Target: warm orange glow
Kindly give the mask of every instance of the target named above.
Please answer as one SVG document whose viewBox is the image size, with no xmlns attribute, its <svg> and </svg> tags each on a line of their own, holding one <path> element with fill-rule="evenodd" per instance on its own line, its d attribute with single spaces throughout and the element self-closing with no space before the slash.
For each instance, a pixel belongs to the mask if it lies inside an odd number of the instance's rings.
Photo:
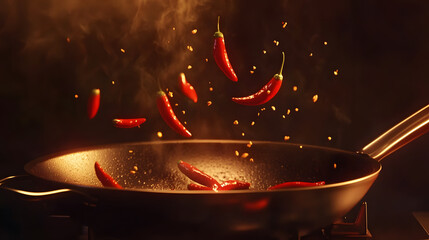
<svg viewBox="0 0 429 240">
<path fill-rule="evenodd" d="M 287 22 L 282 22 L 282 28 L 286 28 L 287 24 Z"/>
<path fill-rule="evenodd" d="M 298 89 L 299 88 L 295 85 L 294 87 L 293 85 L 293 91 L 297 91 Z"/>
<path fill-rule="evenodd" d="M 325 40 L 324 45 L 326 46 L 328 44 Z"/>
<path fill-rule="evenodd" d="M 242 154 L 241 157 L 242 158 L 247 158 L 249 155 L 249 153 L 246 153 L 246 152 Z"/>
<path fill-rule="evenodd" d="M 245 135 L 245 133 L 243 131 L 241 135 L 244 137 Z"/>
<path fill-rule="evenodd" d="M 249 73 L 254 74 L 254 71 L 252 70 L 249 71 L 251 72 Z"/>
<path fill-rule="evenodd" d="M 137 172 L 133 170 L 130 171 L 131 174 L 135 174 Z"/>
<path fill-rule="evenodd" d="M 309 55 L 310 57 L 313 56 L 313 53 L 310 53 Z"/>
<path fill-rule="evenodd" d="M 186 111 L 185 113 L 185 110 L 182 110 L 182 114 L 185 115 Z"/>
<path fill-rule="evenodd" d="M 268 52 L 265 50 L 263 50 L 263 54 L 266 54 Z"/>
<path fill-rule="evenodd" d="M 254 162 L 254 159 L 252 158 L 249 159 L 250 162 Z"/>
<path fill-rule="evenodd" d="M 192 52 L 193 51 L 193 47 L 189 45 L 188 44 L 187 49 Z"/>
<path fill-rule="evenodd" d="M 334 71 L 334 75 L 337 76 L 338 75 L 338 71 L 340 70 L 337 69 L 335 70 Z"/>
<path fill-rule="evenodd" d="M 213 87 L 211 87 L 210 86 L 209 91 L 213 91 Z"/>
<path fill-rule="evenodd" d="M 247 147 L 249 147 L 250 148 L 253 144 L 252 140 L 251 142 L 250 140 L 249 143 L 248 142 Z"/>
<path fill-rule="evenodd" d="M 112 83 L 113 86 L 115 83 L 116 82 L 112 80 L 111 84 Z"/>
<path fill-rule="evenodd" d="M 125 53 L 125 50 L 122 48 L 119 50 L 123 53 Z"/>
<path fill-rule="evenodd" d="M 240 124 L 239 123 L 238 120 L 234 120 L 233 124 L 236 125 Z"/>
<path fill-rule="evenodd" d="M 295 108 L 295 111 L 298 112 L 299 110 L 299 108 Z"/>
<path fill-rule="evenodd" d="M 194 29 L 190 32 L 192 32 L 192 34 L 196 34 L 198 30 L 196 29 Z"/>
<path fill-rule="evenodd" d="M 75 94 L 74 97 L 76 99 L 79 97 L 78 94 Z"/>
<path fill-rule="evenodd" d="M 240 155 L 238 151 L 236 149 L 235 154 L 237 157 Z"/>
<path fill-rule="evenodd" d="M 133 169 L 136 171 L 138 171 L 138 167 L 137 166 L 133 166 Z"/>
<path fill-rule="evenodd" d="M 313 96 L 313 102 L 317 102 L 318 99 L 318 95 L 317 94 Z"/>
<path fill-rule="evenodd" d="M 287 109 L 287 115 L 290 115 L 291 111 L 290 109 Z"/>
<path fill-rule="evenodd" d="M 256 66 L 252 66 L 252 69 L 255 70 L 256 70 Z"/>
<path fill-rule="evenodd" d="M 211 106 L 212 104 L 212 102 L 211 101 L 207 101 L 207 106 Z"/>
<path fill-rule="evenodd" d="M 169 97 L 173 98 L 173 92 L 169 91 L 171 92 L 168 92 Z"/>
<path fill-rule="evenodd" d="M 271 106 L 271 108 L 274 112 L 276 110 L 275 106 Z"/>
<path fill-rule="evenodd" d="M 71 41 L 69 37 L 66 38 L 67 43 L 70 43 Z"/>
<path fill-rule="evenodd" d="M 163 136 L 162 132 L 158 131 L 157 134 L 158 138 L 162 138 Z"/>
<path fill-rule="evenodd" d="M 188 64 L 187 69 L 192 69 L 192 67 L 193 66 L 189 65 Z"/>
<path fill-rule="evenodd" d="M 251 126 L 255 125 L 255 122 L 253 120 L 251 123 Z M 259 112 L 258 115 L 259 117 Z"/>
<path fill-rule="evenodd" d="M 284 136 L 284 140 L 286 141 L 290 140 L 290 136 Z"/>
<path fill-rule="evenodd" d="M 332 139 L 332 137 L 328 136 L 328 140 L 331 141 Z"/>
</svg>

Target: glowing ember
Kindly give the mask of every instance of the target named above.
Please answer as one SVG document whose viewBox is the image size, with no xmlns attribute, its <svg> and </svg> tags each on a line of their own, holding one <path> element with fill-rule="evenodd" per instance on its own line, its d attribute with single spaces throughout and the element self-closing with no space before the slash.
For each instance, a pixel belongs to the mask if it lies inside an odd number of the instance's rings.
<svg viewBox="0 0 429 240">
<path fill-rule="evenodd" d="M 133 153 L 133 150 L 130 150 L 127 152 L 132 153 Z"/>
<path fill-rule="evenodd" d="M 336 169 L 337 168 L 337 164 L 335 162 L 334 164 L 334 168 Z"/>
<path fill-rule="evenodd" d="M 301 145 L 298 147 L 301 149 L 304 147 Z"/>
<path fill-rule="evenodd" d="M 286 28 L 287 24 L 286 20 L 285 22 L 282 22 L 282 28 Z"/>
<path fill-rule="evenodd" d="M 112 80 L 111 84 L 112 83 L 113 86 L 115 83 L 116 82 Z"/>
<path fill-rule="evenodd" d="M 291 112 L 291 110 L 289 109 L 287 109 L 287 114 L 288 116 Z"/>
<path fill-rule="evenodd" d="M 180 105 L 177 103 L 175 103 L 176 108 L 178 106 Z"/>
<path fill-rule="evenodd" d="M 196 34 L 198 30 L 196 29 L 194 29 L 190 32 L 192 32 L 192 34 Z"/>
<path fill-rule="evenodd" d="M 79 97 L 78 94 L 75 94 L 74 97 L 76 99 Z"/>
<path fill-rule="evenodd" d="M 298 89 L 298 87 L 297 86 L 293 86 L 293 91 L 297 91 Z"/>
<path fill-rule="evenodd" d="M 245 135 L 245 133 L 243 131 L 241 135 L 244 137 Z"/>
<path fill-rule="evenodd" d="M 284 136 L 284 140 L 286 141 L 290 140 L 290 136 Z"/>
<path fill-rule="evenodd" d="M 338 71 L 339 71 L 337 68 L 334 72 L 334 75 L 337 76 L 338 75 Z"/>
<path fill-rule="evenodd" d="M 332 137 L 328 136 L 328 140 L 331 141 L 332 139 Z"/>
<path fill-rule="evenodd" d="M 213 91 L 213 88 L 211 87 L 210 86 L 209 91 Z"/>
<path fill-rule="evenodd" d="M 177 29 L 174 27 L 172 27 L 172 30 L 175 31 Z"/>
<path fill-rule="evenodd" d="M 211 101 L 207 101 L 207 106 L 211 106 L 212 104 L 212 102 Z"/>
<path fill-rule="evenodd" d="M 318 95 L 317 94 L 313 96 L 313 101 L 314 103 L 317 102 L 318 98 Z"/>
<path fill-rule="evenodd" d="M 171 92 L 168 92 L 169 97 L 173 98 L 173 92 L 169 91 Z"/>
<path fill-rule="evenodd" d="M 251 72 L 249 73 L 254 74 L 254 71 L 252 70 L 249 71 Z"/>
<path fill-rule="evenodd" d="M 239 154 L 239 153 L 236 149 L 235 154 L 238 158 Z"/>
<path fill-rule="evenodd" d="M 263 50 L 263 54 L 266 54 L 268 52 L 265 50 Z"/>
<path fill-rule="evenodd" d="M 256 70 L 256 66 L 252 66 L 252 69 L 255 70 Z"/>
<path fill-rule="evenodd" d="M 250 162 L 254 162 L 254 159 L 252 158 L 249 159 Z"/>
<path fill-rule="evenodd" d="M 133 169 L 136 171 L 138 171 L 138 167 L 137 166 L 133 166 Z"/>
<path fill-rule="evenodd" d="M 313 56 L 313 53 L 310 53 L 309 55 L 310 57 Z"/>
<path fill-rule="evenodd" d="M 193 51 L 193 47 L 189 45 L 188 44 L 187 49 L 192 52 Z"/>
<path fill-rule="evenodd" d="M 132 170 L 129 172 L 132 174 L 136 174 L 136 171 Z"/>
<path fill-rule="evenodd" d="M 247 153 L 243 153 L 241 156 L 241 158 L 246 158 L 250 155 Z"/>
<path fill-rule="evenodd" d="M 284 115 L 281 116 L 284 118 L 286 118 L 286 116 Z"/>
<path fill-rule="evenodd" d="M 261 108 L 261 111 L 265 111 L 266 110 L 265 106 L 264 108 Z"/>
<path fill-rule="evenodd" d="M 158 138 L 162 138 L 163 136 L 162 132 L 158 131 L 157 134 Z"/>
<path fill-rule="evenodd" d="M 182 110 L 182 114 L 185 115 L 186 111 L 185 113 L 185 110 Z"/>
<path fill-rule="evenodd" d="M 123 53 L 125 53 L 125 50 L 122 48 L 119 50 Z"/>
<path fill-rule="evenodd" d="M 239 124 L 238 120 L 236 120 L 232 123 L 235 125 L 238 125 Z"/>
<path fill-rule="evenodd" d="M 254 144 L 252 143 L 254 142 L 250 141 L 249 142 L 246 146 L 249 148 Z"/>
<path fill-rule="evenodd" d="M 193 66 L 189 65 L 188 64 L 187 69 L 192 69 L 192 67 Z"/>
<path fill-rule="evenodd" d="M 276 110 L 275 106 L 271 106 L 271 108 L 274 112 Z"/>
<path fill-rule="evenodd" d="M 251 123 L 251 126 L 255 125 L 255 122 L 253 120 Z"/>
<path fill-rule="evenodd" d="M 326 46 L 328 44 L 325 40 L 324 45 Z"/>
<path fill-rule="evenodd" d="M 299 108 L 295 108 L 295 111 L 298 112 L 299 110 Z"/>
<path fill-rule="evenodd" d="M 210 60 L 207 58 L 205 58 L 205 62 L 208 62 Z"/>
<path fill-rule="evenodd" d="M 71 41 L 69 37 L 66 38 L 67 43 L 70 43 Z"/>
<path fill-rule="evenodd" d="M 279 41 L 275 40 L 273 42 L 277 47 L 279 45 Z"/>
</svg>

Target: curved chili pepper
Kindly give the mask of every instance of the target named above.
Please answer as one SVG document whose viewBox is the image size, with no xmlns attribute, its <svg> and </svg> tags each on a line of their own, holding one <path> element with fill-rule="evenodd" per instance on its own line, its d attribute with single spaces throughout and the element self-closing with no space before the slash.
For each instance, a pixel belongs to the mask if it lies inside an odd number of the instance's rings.
<svg viewBox="0 0 429 240">
<path fill-rule="evenodd" d="M 286 182 L 273 186 L 269 187 L 268 190 L 272 190 L 286 188 L 294 188 L 301 187 L 318 186 L 325 185 L 325 183 L 324 181 L 316 182 L 302 182 L 296 181 L 294 182 Z"/>
<path fill-rule="evenodd" d="M 102 184 L 102 185 L 106 187 L 110 187 L 122 189 L 122 186 L 121 186 L 108 174 L 102 169 L 98 162 L 95 162 L 95 169 L 96 175 L 99 180 Z"/>
<path fill-rule="evenodd" d="M 89 119 L 90 119 L 94 118 L 98 111 L 100 103 L 100 89 L 93 89 L 88 100 L 87 111 Z"/>
<path fill-rule="evenodd" d="M 114 126 L 118 128 L 131 128 L 139 126 L 146 121 L 146 118 L 136 118 L 134 119 L 113 119 L 112 121 Z"/>
<path fill-rule="evenodd" d="M 193 86 L 188 82 L 187 81 L 184 73 L 180 73 L 179 78 L 179 82 L 180 88 L 183 94 L 196 103 L 198 99 L 197 94 Z"/>
<path fill-rule="evenodd" d="M 236 180 L 229 180 L 222 182 L 220 186 L 219 190 L 240 190 L 249 189 L 250 185 L 250 183 L 242 181 Z"/>
<path fill-rule="evenodd" d="M 229 180 L 222 182 L 220 185 L 220 187 L 214 188 L 209 187 L 196 184 L 192 183 L 188 184 L 188 190 L 212 190 L 216 191 L 229 190 L 242 190 L 249 189 L 250 185 L 250 183 L 237 180 Z"/>
<path fill-rule="evenodd" d="M 185 137 L 191 137 L 192 135 L 182 124 L 178 119 L 175 114 L 170 103 L 166 94 L 161 89 L 158 93 L 157 102 L 158 109 L 160 113 L 161 116 L 167 124 L 167 125 L 178 133 Z"/>
<path fill-rule="evenodd" d="M 210 188 L 211 189 L 217 189 L 221 184 L 215 179 L 192 165 L 181 160 L 178 163 L 179 170 L 188 177 L 192 180 L 205 186 Z"/>
<path fill-rule="evenodd" d="M 190 183 L 189 185 L 188 183 L 187 189 L 190 190 L 213 190 L 213 188 L 208 187 L 200 185 L 194 183 Z"/>
<path fill-rule="evenodd" d="M 232 100 L 237 103 L 240 104 L 244 105 L 253 106 L 260 105 L 265 103 L 272 99 L 277 93 L 279 90 L 281 86 L 283 78 L 282 72 L 284 64 L 285 58 L 284 52 L 282 52 L 282 54 L 283 58 L 281 67 L 279 73 L 274 75 L 269 82 L 265 85 L 257 92 L 251 95 L 244 97 L 233 97 Z"/>
<path fill-rule="evenodd" d="M 218 66 L 230 80 L 234 81 L 238 81 L 238 79 L 232 67 L 228 57 L 225 45 L 224 36 L 222 32 L 220 32 L 219 26 L 220 16 L 218 16 L 217 30 L 214 34 L 214 47 L 213 52 L 214 58 Z"/>
</svg>

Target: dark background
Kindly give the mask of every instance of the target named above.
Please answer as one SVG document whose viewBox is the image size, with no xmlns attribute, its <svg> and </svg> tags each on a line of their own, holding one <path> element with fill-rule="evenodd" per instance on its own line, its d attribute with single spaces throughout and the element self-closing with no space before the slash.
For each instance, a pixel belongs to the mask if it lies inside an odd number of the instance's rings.
<svg viewBox="0 0 429 240">
<path fill-rule="evenodd" d="M 0 177 L 23 173 L 24 164 L 46 154 L 85 146 L 132 141 L 145 141 L 182 138 L 167 127 L 158 114 L 154 100 L 159 86 L 174 93 L 173 103 L 180 104 L 174 109 L 180 120 L 185 121 L 194 138 L 223 138 L 282 141 L 284 136 L 290 136 L 290 142 L 328 146 L 355 151 L 360 149 L 384 131 L 429 103 L 429 59 L 429 1 L 158 1 L 126 2 L 106 1 L 38 1 L 0 1 L 0 129 L 2 142 L 0 146 Z M 428 136 L 423 136 L 405 148 L 383 160 L 383 172 L 367 196 L 370 209 L 378 209 L 369 217 L 375 221 L 387 221 L 386 230 L 396 226 L 400 214 L 429 210 L 429 196 L 427 192 L 429 165 Z M 282 50 L 286 53 L 285 79 L 278 95 L 270 102 L 260 107 L 243 107 L 230 101 L 231 96 L 243 96 L 257 91 L 279 70 Z M 221 30 L 224 34 L 230 59 L 239 78 L 237 84 L 228 80 L 216 66 L 212 57 L 212 35 L 216 29 L 216 18 L 221 15 Z M 194 104 L 184 98 L 177 89 L 177 76 L 183 70 L 199 94 L 199 102 Z M 96 117 L 90 121 L 86 115 L 86 101 L 92 88 L 101 88 L 101 107 Z M 111 123 L 112 118 L 145 117 L 149 120 L 138 129 L 115 129 Z M 392 213 L 380 218 L 377 213 L 393 211 Z M 320 99 L 313 104 L 312 96 L 317 93 Z M 156 131 L 163 131 L 163 139 L 156 137 Z M 193 52 L 186 50 L 187 44 L 195 47 Z M 255 74 L 250 74 L 251 66 L 256 66 Z M 289 108 L 292 113 L 283 118 Z M 198 32 L 194 35 L 190 31 L 196 28 Z M 283 21 L 287 22 L 286 28 L 282 29 Z M 233 120 L 238 120 L 240 125 L 234 125 Z M 206 101 L 214 102 L 209 108 Z M 338 68 L 338 76 L 332 74 Z"/>
</svg>

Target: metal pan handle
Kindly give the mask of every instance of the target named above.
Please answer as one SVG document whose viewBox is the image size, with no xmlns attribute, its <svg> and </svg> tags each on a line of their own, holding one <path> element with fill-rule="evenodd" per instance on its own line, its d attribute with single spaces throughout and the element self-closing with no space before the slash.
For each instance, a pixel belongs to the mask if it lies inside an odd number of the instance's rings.
<svg viewBox="0 0 429 240">
<path fill-rule="evenodd" d="M 95 204 L 98 200 L 87 194 L 73 189 L 65 188 L 58 189 L 47 191 L 36 192 L 23 190 L 10 187 L 6 186 L 6 183 L 10 183 L 10 182 L 18 180 L 22 180 L 31 176 L 26 175 L 18 175 L 16 176 L 11 176 L 1 179 L 0 180 L 0 188 L 8 191 L 16 193 L 26 198 L 30 198 L 32 200 L 46 200 L 54 198 L 62 197 L 66 197 L 70 193 L 78 195 L 84 197 L 85 201 L 89 204 Z"/>
<path fill-rule="evenodd" d="M 426 106 L 387 131 L 376 139 L 367 145 L 362 149 L 362 152 L 379 161 L 413 140 L 429 131 L 429 105 Z"/>
</svg>

